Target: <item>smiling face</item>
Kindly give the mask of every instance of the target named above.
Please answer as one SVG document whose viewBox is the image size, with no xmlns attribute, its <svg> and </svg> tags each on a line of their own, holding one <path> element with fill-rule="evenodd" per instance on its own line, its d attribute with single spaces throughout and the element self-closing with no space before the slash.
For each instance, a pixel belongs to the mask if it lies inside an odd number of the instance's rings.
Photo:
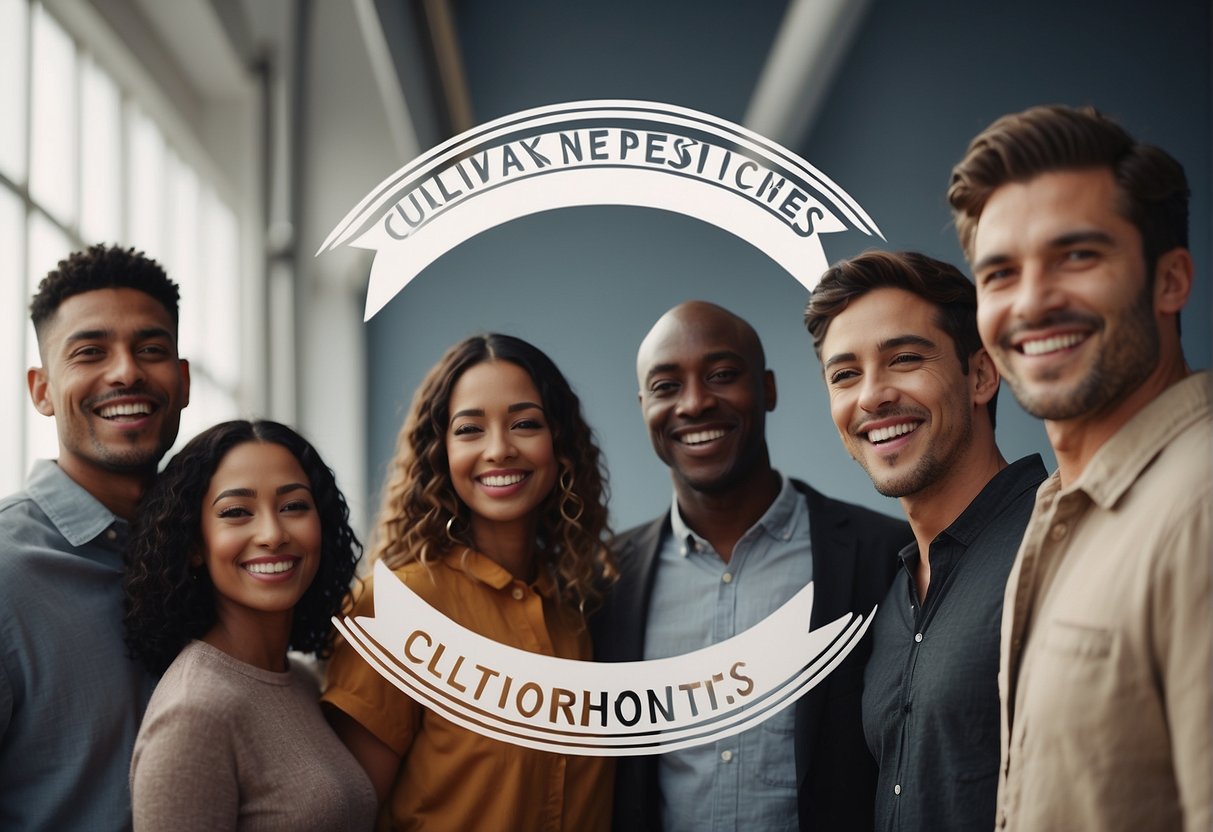
<svg viewBox="0 0 1213 832">
<path fill-rule="evenodd" d="M 765 415 L 776 406 L 775 376 L 765 369 L 761 345 L 749 325 L 719 307 L 697 302 L 680 305 L 660 319 L 642 343 L 637 364 L 641 408 L 656 455 L 671 469 L 676 487 L 714 494 L 747 487 L 769 473 L 769 461 L 765 437 Z"/>
<path fill-rule="evenodd" d="M 880 494 L 898 498 L 918 494 L 946 478 L 963 460 L 972 443 L 975 405 L 983 409 L 991 394 L 979 394 L 976 388 L 978 373 L 964 373 L 951 338 L 936 324 L 937 307 L 914 293 L 894 288 L 879 288 L 852 300 L 831 322 L 822 343 L 823 366 L 833 420 L 846 449 L 866 471 Z"/>
<path fill-rule="evenodd" d="M 1062 422 L 1106 412 L 1143 384 L 1159 364 L 1160 339 L 1138 230 L 1116 210 L 1119 196 L 1111 171 L 1099 169 L 1048 173 L 1024 182 L 1004 185 L 991 195 L 978 221 L 974 243 L 974 271 L 978 289 L 978 320 L 981 337 L 1023 408 L 1039 418 Z"/>
<path fill-rule="evenodd" d="M 205 566 L 214 586 L 217 618 L 230 624 L 250 614 L 288 616 L 313 580 L 319 566 L 322 540 L 320 520 L 307 475 L 294 455 L 283 446 L 268 442 L 245 442 L 231 448 L 217 466 L 203 500 L 201 520 L 203 551 L 195 557 L 195 563 Z"/>
<path fill-rule="evenodd" d="M 157 464 L 176 438 L 181 410 L 188 402 L 189 387 L 188 364 L 178 358 L 174 324 L 167 310 L 149 295 L 132 288 L 93 290 L 64 299 L 45 329 L 40 343 L 44 366 L 30 370 L 28 378 L 31 397 L 40 414 L 55 417 L 60 449 L 59 465 L 82 485 L 106 473 L 152 475 Z"/>
<path fill-rule="evenodd" d="M 533 536 L 540 507 L 557 483 L 558 469 L 551 432 L 537 387 L 524 369 L 507 361 L 485 361 L 467 369 L 452 388 L 449 408 L 451 415 L 445 441 L 451 480 L 458 497 L 470 510 L 471 535 L 482 552 L 486 542 L 508 532 Z"/>
</svg>

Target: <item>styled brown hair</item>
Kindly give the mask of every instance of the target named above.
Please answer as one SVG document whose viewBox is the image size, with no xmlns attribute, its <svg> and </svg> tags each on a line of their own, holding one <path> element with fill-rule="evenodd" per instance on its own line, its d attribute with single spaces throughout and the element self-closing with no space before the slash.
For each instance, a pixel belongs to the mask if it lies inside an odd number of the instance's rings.
<svg viewBox="0 0 1213 832">
<path fill-rule="evenodd" d="M 450 400 L 455 385 L 467 369 L 486 361 L 508 361 L 523 369 L 535 384 L 552 434 L 553 449 L 561 468 L 560 483 L 539 508 L 539 524 L 536 545 L 538 563 L 552 569 L 566 604 L 587 612 L 600 598 L 602 585 L 616 576 L 614 559 L 604 542 L 608 534 L 606 474 L 592 432 L 581 413 L 580 401 L 551 359 L 538 348 L 513 336 L 491 333 L 469 337 L 450 348 L 427 375 L 415 393 L 408 415 L 399 433 L 371 549 L 371 560 L 382 559 L 392 569 L 417 560 L 425 564 L 474 545 L 470 535 L 469 510 L 458 497 L 450 476 L 445 439 L 450 420 Z"/>
<path fill-rule="evenodd" d="M 822 344 L 833 319 L 847 308 L 850 302 L 880 288 L 892 288 L 904 290 L 922 298 L 936 307 L 935 322 L 951 339 L 963 372 L 968 375 L 971 355 L 983 346 L 978 333 L 976 291 L 974 285 L 954 266 L 921 253 L 908 251 L 894 253 L 872 250 L 852 258 L 839 261 L 824 272 L 805 309 L 803 322 L 813 339 L 813 346 L 818 359 L 822 361 Z M 987 405 L 991 426 L 995 426 L 997 391 Z"/>
<path fill-rule="evenodd" d="M 1001 117 L 973 139 L 963 159 L 953 169 L 947 195 L 962 248 L 971 264 L 976 227 L 989 196 L 1003 184 L 1024 182 L 1044 173 L 1067 170 L 1108 169 L 1113 173 L 1120 194 L 1118 210 L 1141 234 L 1148 281 L 1152 281 L 1158 257 L 1176 247 L 1188 247 L 1188 211 L 1189 189 L 1183 168 L 1177 160 L 1157 147 L 1135 141 L 1121 126 L 1091 107 L 1077 108 L 1056 105 L 1034 107 L 1022 112 Z"/>
</svg>

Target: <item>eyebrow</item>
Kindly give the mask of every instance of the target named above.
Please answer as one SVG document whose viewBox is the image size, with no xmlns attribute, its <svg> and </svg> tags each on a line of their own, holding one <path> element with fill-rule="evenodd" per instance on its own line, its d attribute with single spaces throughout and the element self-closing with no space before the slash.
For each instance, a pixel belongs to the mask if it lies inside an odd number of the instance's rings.
<svg viewBox="0 0 1213 832">
<path fill-rule="evenodd" d="M 906 346 L 919 346 L 929 348 L 937 348 L 936 343 L 923 336 L 912 334 L 904 334 L 880 341 L 877 345 L 877 350 L 881 353 L 894 349 Z M 830 357 L 823 363 L 823 370 L 827 370 L 835 364 L 856 359 L 856 353 L 841 353 Z"/>
<path fill-rule="evenodd" d="M 1048 248 L 1063 248 L 1082 243 L 1098 243 L 1106 245 L 1112 245 L 1116 242 L 1108 233 L 1093 229 L 1068 232 L 1055 237 L 1048 241 Z M 972 267 L 975 273 L 994 265 L 998 265 L 1012 260 L 1009 255 L 1002 253 L 994 253 L 976 262 Z"/>
<path fill-rule="evenodd" d="M 216 496 L 211 505 L 218 503 L 222 499 L 235 497 L 248 498 L 255 497 L 257 492 L 253 489 L 247 488 L 235 488 L 225 490 Z M 310 493 L 311 489 L 308 485 L 301 483 L 290 483 L 280 486 L 275 490 L 275 494 L 279 496 L 297 490 L 304 490 Z"/>
<path fill-rule="evenodd" d="M 732 360 L 743 364 L 747 364 L 745 357 L 741 353 L 731 350 L 720 350 L 705 354 L 701 360 L 708 362 L 712 362 L 724 360 Z M 646 372 L 645 381 L 649 381 L 654 375 L 675 371 L 679 369 L 681 365 L 673 362 L 668 362 L 655 365 Z"/>
<path fill-rule="evenodd" d="M 513 413 L 525 410 L 535 409 L 543 411 L 543 407 L 536 403 L 527 401 L 510 404 L 507 408 L 507 413 Z M 460 417 L 485 417 L 485 409 L 475 408 L 462 410 L 452 414 L 451 419 L 453 420 Z"/>
<path fill-rule="evenodd" d="M 67 336 L 66 341 L 72 343 L 84 341 L 112 339 L 116 334 L 114 329 L 99 329 L 79 330 Z M 161 327 L 148 327 L 135 331 L 134 336 L 136 340 L 145 340 L 153 338 L 164 338 L 172 340 L 172 334 L 168 329 Z"/>
</svg>

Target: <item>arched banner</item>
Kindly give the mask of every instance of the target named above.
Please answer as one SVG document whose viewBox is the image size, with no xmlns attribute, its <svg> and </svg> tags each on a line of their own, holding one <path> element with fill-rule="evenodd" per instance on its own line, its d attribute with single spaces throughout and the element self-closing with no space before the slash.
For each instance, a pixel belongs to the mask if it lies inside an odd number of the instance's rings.
<svg viewBox="0 0 1213 832">
<path fill-rule="evenodd" d="M 880 230 L 855 201 L 818 170 L 788 150 L 736 124 L 686 108 L 648 102 L 620 100 L 558 104 L 509 115 L 456 136 L 397 171 L 363 199 L 330 234 L 317 254 L 345 245 L 375 250 L 364 315 L 368 320 L 429 264 L 465 240 L 500 224 L 541 211 L 584 205 L 629 205 L 656 208 L 695 217 L 730 232 L 765 252 L 810 290 L 828 265 L 820 235 L 851 229 L 880 237 Z M 511 648 L 465 629 L 426 604 L 379 562 L 375 568 L 375 617 L 333 619 L 342 635 L 381 675 L 424 706 L 473 731 L 522 746 L 568 754 L 615 756 L 659 753 L 715 741 L 750 728 L 790 705 L 837 666 L 863 637 L 875 611 L 854 611 L 817 630 L 808 630 L 813 601 L 812 582 L 761 623 L 728 640 L 688 654 L 645 662 L 599 663 L 559 659 Z"/>
<path fill-rule="evenodd" d="M 810 290 L 827 264 L 819 235 L 851 229 L 879 237 L 881 232 L 860 206 L 830 179 L 794 153 L 734 123 L 690 109 L 648 102 L 620 100 L 575 102 L 542 107 L 506 116 L 453 137 L 394 173 L 365 197 L 331 232 L 317 254 L 345 245 L 375 250 L 364 316 L 369 319 L 430 263 L 465 240 L 507 221 L 543 211 L 583 205 L 627 205 L 657 208 L 697 218 L 743 238 L 772 258 Z"/>
</svg>

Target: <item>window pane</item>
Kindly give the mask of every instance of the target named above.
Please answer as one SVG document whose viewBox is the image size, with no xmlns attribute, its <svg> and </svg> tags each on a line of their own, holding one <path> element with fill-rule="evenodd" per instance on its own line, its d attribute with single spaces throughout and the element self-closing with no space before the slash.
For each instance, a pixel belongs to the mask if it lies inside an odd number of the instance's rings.
<svg viewBox="0 0 1213 832">
<path fill-rule="evenodd" d="M 5 339 L 0 351 L 0 424 L 6 428 L 0 431 L 0 459 L 12 461 L 0 466 L 0 496 L 20 489 L 29 464 L 24 452 L 24 431 L 22 427 L 26 400 L 25 369 L 35 358 L 27 358 L 23 352 L 27 323 L 25 313 L 28 302 L 24 281 L 20 278 L 24 239 L 23 207 L 18 196 L 6 188 L 0 188 L 0 307 L 0 338 Z"/>
<path fill-rule="evenodd" d="M 114 242 L 122 237 L 121 116 L 121 100 L 119 90 L 107 73 L 86 57 L 82 61 L 81 86 L 82 123 L 81 170 L 81 234 L 87 243 Z"/>
<path fill-rule="evenodd" d="M 202 264 L 203 270 L 199 276 L 203 283 L 202 297 L 206 312 L 204 355 L 208 368 L 218 383 L 233 390 L 237 389 L 240 381 L 241 359 L 240 341 L 242 304 L 239 281 L 240 269 L 238 228 L 235 214 L 208 188 L 204 195 L 203 245 L 207 255 Z M 265 360 L 259 356 L 252 360 Z"/>
<path fill-rule="evenodd" d="M 136 107 L 128 107 L 128 152 L 126 168 L 127 174 L 128 221 L 126 239 L 132 245 L 158 260 L 164 256 L 162 237 L 162 217 L 165 202 L 163 185 L 164 139 L 156 125 Z"/>
<path fill-rule="evenodd" d="M 28 27 L 27 0 L 0 0 L 0 115 L 0 171 L 18 184 L 25 181 L 26 116 L 26 74 Z"/>
<path fill-rule="evenodd" d="M 32 297 L 43 277 L 72 252 L 72 246 L 68 238 L 50 221 L 37 210 L 30 214 L 29 229 L 29 280 L 27 288 L 27 298 Z M 29 402 L 26 411 L 28 415 L 26 435 L 27 459 L 54 458 L 59 454 L 54 419 L 40 415 Z M 36 341 L 32 326 L 26 328 L 28 335 L 26 343 L 30 364 L 39 363 Z"/>
<path fill-rule="evenodd" d="M 172 153 L 166 157 L 169 207 L 167 213 L 168 226 L 165 265 L 172 279 L 180 285 L 182 296 L 180 346 L 181 354 L 201 361 L 201 347 L 203 342 L 212 337 L 206 322 L 206 288 L 200 280 L 201 265 L 204 257 L 200 243 L 199 183 L 195 172 Z"/>
<path fill-rule="evenodd" d="M 75 78 L 76 56 L 73 42 L 59 25 L 40 5 L 35 5 L 33 21 L 32 85 L 32 121 L 30 188 L 33 199 L 64 224 L 71 225 L 75 219 L 76 193 L 76 165 Z"/>
</svg>

